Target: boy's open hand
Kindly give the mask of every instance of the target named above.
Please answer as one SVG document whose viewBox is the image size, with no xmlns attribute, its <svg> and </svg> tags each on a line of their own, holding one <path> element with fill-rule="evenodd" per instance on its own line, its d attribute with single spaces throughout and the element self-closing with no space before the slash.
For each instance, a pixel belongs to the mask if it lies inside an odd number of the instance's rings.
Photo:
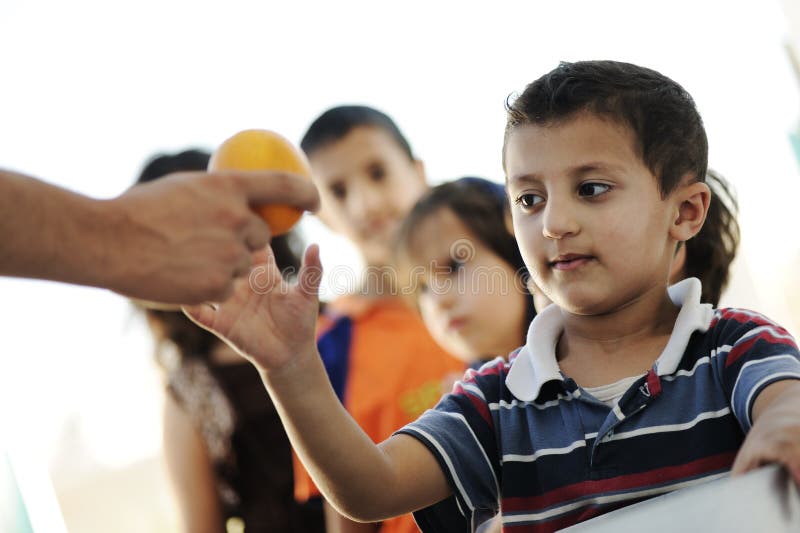
<svg viewBox="0 0 800 533">
<path fill-rule="evenodd" d="M 754 423 L 736 457 L 732 470 L 733 475 L 741 474 L 768 463 L 780 463 L 786 468 L 800 485 L 800 380 L 776 382 L 764 389 L 757 399 L 753 411 Z"/>
<path fill-rule="evenodd" d="M 250 277 L 236 281 L 233 295 L 219 305 L 205 304 L 184 307 L 184 311 L 194 322 L 218 336 L 246 358 L 264 370 L 276 370 L 284 367 L 298 355 L 315 353 L 315 328 L 318 311 L 318 290 L 322 273 L 318 245 L 312 245 L 306 250 L 296 283 L 290 283 L 284 280 L 276 265 L 273 253 L 269 247 L 254 254 Z"/>
</svg>

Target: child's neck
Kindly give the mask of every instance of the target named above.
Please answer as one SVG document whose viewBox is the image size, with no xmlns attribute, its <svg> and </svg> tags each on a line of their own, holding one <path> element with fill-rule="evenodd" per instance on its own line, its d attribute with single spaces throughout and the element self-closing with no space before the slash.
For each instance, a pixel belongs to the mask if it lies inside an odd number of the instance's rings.
<svg viewBox="0 0 800 533">
<path fill-rule="evenodd" d="M 654 287 L 640 298 L 610 313 L 592 316 L 577 315 L 562 311 L 564 318 L 564 330 L 557 346 L 557 356 L 561 370 L 581 385 L 590 387 L 608 384 L 630 376 L 646 373 L 660 355 L 669 340 L 679 310 L 667 296 L 665 287 Z"/>
<path fill-rule="evenodd" d="M 360 288 L 358 292 L 361 296 L 365 296 L 371 298 L 385 298 L 398 296 L 396 274 L 395 269 L 387 265 L 369 265 L 366 270 L 365 274 L 362 278 Z"/>
</svg>

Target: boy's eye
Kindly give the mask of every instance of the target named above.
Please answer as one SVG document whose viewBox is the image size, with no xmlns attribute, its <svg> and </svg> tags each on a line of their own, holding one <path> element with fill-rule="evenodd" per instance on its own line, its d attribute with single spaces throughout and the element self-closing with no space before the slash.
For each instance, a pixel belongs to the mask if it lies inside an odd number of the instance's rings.
<svg viewBox="0 0 800 533">
<path fill-rule="evenodd" d="M 373 165 L 369 170 L 369 174 L 372 181 L 379 182 L 385 178 L 386 174 L 384 167 L 381 165 Z"/>
<path fill-rule="evenodd" d="M 579 196 L 584 197 L 595 197 L 605 193 L 610 190 L 610 186 L 605 184 L 599 183 L 589 182 L 580 185 L 578 191 Z"/>
<path fill-rule="evenodd" d="M 523 194 L 516 198 L 515 203 L 523 207 L 530 208 L 535 206 L 543 201 L 542 197 L 536 194 L 530 193 L 526 193 L 528 194 Z"/>
<path fill-rule="evenodd" d="M 330 191 L 337 199 L 342 200 L 346 197 L 346 187 L 341 183 L 335 183 L 330 186 Z"/>
<path fill-rule="evenodd" d="M 460 261 L 456 259 L 452 259 L 448 265 L 449 271 L 450 274 L 454 274 L 458 272 L 465 267 L 465 263 Z"/>
</svg>

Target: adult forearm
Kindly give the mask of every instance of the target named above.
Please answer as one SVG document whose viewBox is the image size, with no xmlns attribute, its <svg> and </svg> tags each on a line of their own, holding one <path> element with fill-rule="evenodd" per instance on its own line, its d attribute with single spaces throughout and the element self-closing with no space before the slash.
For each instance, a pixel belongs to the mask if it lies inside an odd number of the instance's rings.
<svg viewBox="0 0 800 533">
<path fill-rule="evenodd" d="M 110 261 L 112 254 L 114 221 L 110 218 L 104 203 L 13 172 L 0 171 L 0 275 L 46 279 L 95 286 L 109 286 L 112 275 Z"/>
<path fill-rule="evenodd" d="M 394 475 L 392 462 L 353 420 L 336 397 L 319 356 L 315 353 L 308 356 L 297 358 L 291 367 L 277 372 L 262 372 L 263 380 L 275 403 L 293 446 L 326 499 L 342 514 L 356 521 L 377 521 L 397 514 L 390 498 L 385 497 L 391 490 Z"/>
</svg>

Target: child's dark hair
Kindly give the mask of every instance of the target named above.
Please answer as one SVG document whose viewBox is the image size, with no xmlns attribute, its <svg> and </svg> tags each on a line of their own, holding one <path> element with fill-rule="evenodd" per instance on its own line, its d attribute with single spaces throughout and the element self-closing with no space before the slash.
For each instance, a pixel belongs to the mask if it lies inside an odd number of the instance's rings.
<svg viewBox="0 0 800 533">
<path fill-rule="evenodd" d="M 194 324 L 180 311 L 144 308 L 149 323 L 155 332 L 159 346 L 168 341 L 178 349 L 181 357 L 207 357 L 214 346 L 220 342 L 215 336 Z M 156 180 L 170 173 L 182 171 L 206 171 L 211 154 L 202 150 L 190 149 L 174 154 L 158 154 L 151 158 L 141 171 L 136 183 L 139 184 Z M 294 241 L 291 233 L 273 238 L 270 244 L 273 250 L 278 268 L 283 272 L 296 273 L 300 266 L 300 259 L 293 249 Z"/>
<path fill-rule="evenodd" d="M 300 144 L 303 151 L 308 155 L 328 144 L 342 139 L 354 129 L 363 126 L 380 128 L 390 135 L 404 152 L 411 160 L 415 159 L 409 143 L 396 124 L 388 115 L 372 107 L 355 105 L 333 107 L 324 112 L 312 122 L 302 139 Z"/>
<path fill-rule="evenodd" d="M 395 253 L 398 259 L 398 264 L 408 264 L 416 237 L 423 222 L 442 209 L 449 209 L 475 237 L 509 265 L 520 278 L 522 282 L 519 286 L 525 290 L 529 305 L 529 313 L 525 328 L 536 313 L 531 295 L 527 291 L 527 281 L 528 273 L 514 236 L 509 230 L 506 221 L 508 209 L 508 200 L 503 186 L 485 179 L 473 177 L 466 177 L 433 187 L 421 197 L 406 217 L 398 230 L 395 242 Z"/>
<path fill-rule="evenodd" d="M 520 96 L 506 104 L 507 112 L 506 141 L 516 126 L 532 124 L 545 126 L 567 120 L 584 111 L 608 118 L 630 128 L 636 137 L 636 149 L 645 164 L 657 178 L 662 196 L 668 195 L 686 173 L 692 174 L 696 181 L 704 181 L 707 169 L 708 143 L 702 120 L 689 93 L 674 81 L 653 70 L 627 63 L 611 61 L 585 61 L 572 63 L 563 62 L 555 69 L 528 85 Z"/>
<path fill-rule="evenodd" d="M 722 292 L 728 284 L 730 267 L 736 255 L 740 237 L 740 229 L 737 221 L 738 211 L 738 202 L 729 183 L 719 174 L 709 168 L 706 177 L 706 182 L 711 190 L 711 199 L 705 222 L 699 233 L 685 243 L 686 249 L 685 273 L 687 277 L 696 277 L 702 281 L 702 301 L 718 306 Z"/>
<path fill-rule="evenodd" d="M 153 181 L 170 173 L 182 171 L 199 171 L 206 170 L 211 156 L 209 152 L 198 149 L 188 149 L 175 154 L 157 154 L 150 158 L 141 171 L 136 183 L 143 183 Z"/>
</svg>

